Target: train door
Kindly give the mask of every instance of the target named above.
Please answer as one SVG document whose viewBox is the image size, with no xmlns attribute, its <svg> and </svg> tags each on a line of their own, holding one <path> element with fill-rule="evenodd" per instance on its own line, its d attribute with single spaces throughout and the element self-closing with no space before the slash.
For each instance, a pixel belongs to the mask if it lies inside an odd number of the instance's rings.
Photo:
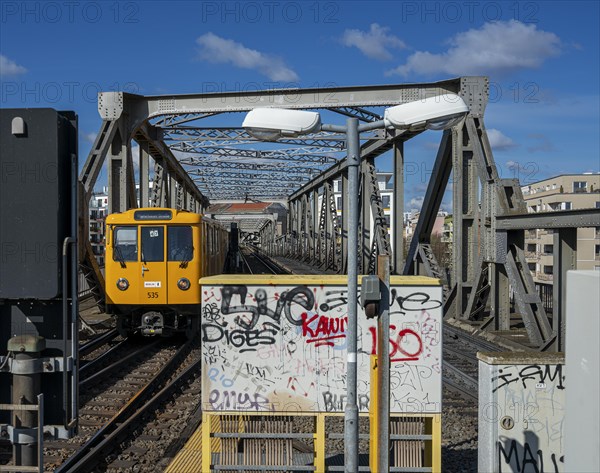
<svg viewBox="0 0 600 473">
<path fill-rule="evenodd" d="M 149 304 L 166 304 L 168 295 L 167 272 L 165 260 L 165 227 L 160 225 L 142 225 L 140 228 L 140 271 L 141 273 L 140 296 L 142 303 Z"/>
<path fill-rule="evenodd" d="M 106 290 L 109 303 L 119 305 L 135 304 L 137 301 L 137 297 L 131 297 L 130 292 L 138 289 L 139 273 L 138 227 L 129 225 L 111 225 L 108 230 L 107 239 L 107 256 L 112 254 L 112 258 L 106 261 Z"/>
<path fill-rule="evenodd" d="M 184 305 L 197 304 L 200 297 L 200 288 L 198 282 L 200 275 L 200 270 L 198 262 L 198 256 L 200 249 L 193 243 L 199 241 L 199 230 L 198 226 L 186 225 L 169 225 L 167 228 L 167 268 L 169 281 L 168 296 L 168 303 L 171 305 Z"/>
</svg>

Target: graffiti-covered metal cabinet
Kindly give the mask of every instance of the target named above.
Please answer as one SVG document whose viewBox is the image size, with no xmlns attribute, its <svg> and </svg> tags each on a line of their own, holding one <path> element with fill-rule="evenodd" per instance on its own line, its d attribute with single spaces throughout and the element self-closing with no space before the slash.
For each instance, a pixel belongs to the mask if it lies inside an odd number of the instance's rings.
<svg viewBox="0 0 600 473">
<path fill-rule="evenodd" d="M 207 412 L 248 411 L 261 412 L 309 412 L 316 413 L 341 412 L 345 409 L 348 307 L 346 276 L 263 276 L 228 275 L 201 279 L 202 291 L 202 342 L 204 383 L 202 391 L 203 409 Z M 441 413 L 441 288 L 437 279 L 409 276 L 391 278 L 390 325 L 390 407 L 392 413 Z M 369 409 L 369 361 L 376 348 L 376 319 L 367 319 L 359 307 L 358 354 L 358 402 L 361 412 Z"/>
<path fill-rule="evenodd" d="M 565 374 L 563 353 L 497 353 L 479 353 L 479 432 L 478 471 L 493 473 L 515 472 L 524 473 L 555 473 L 564 472 Z"/>
</svg>

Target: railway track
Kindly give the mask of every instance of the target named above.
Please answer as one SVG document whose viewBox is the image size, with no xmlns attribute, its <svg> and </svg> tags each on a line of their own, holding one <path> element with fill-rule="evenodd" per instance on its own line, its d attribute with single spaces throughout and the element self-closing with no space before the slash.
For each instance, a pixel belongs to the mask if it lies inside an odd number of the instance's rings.
<svg viewBox="0 0 600 473">
<path fill-rule="evenodd" d="M 123 341 L 86 365 L 91 368 L 83 368 L 80 399 L 79 434 L 72 439 L 47 441 L 44 446 L 45 470 L 61 472 L 90 472 L 100 464 L 100 471 L 107 471 L 109 458 L 118 459 L 119 445 L 126 439 L 130 440 L 136 437 L 131 433 L 140 427 L 140 419 L 161 409 L 161 403 L 183 382 L 200 371 L 197 352 L 194 361 L 181 362 L 188 358 L 196 342 L 179 343 L 158 339 L 150 343 L 139 344 Z"/>
<path fill-rule="evenodd" d="M 259 249 L 249 246 L 244 246 L 240 248 L 240 254 L 243 271 L 247 274 L 288 274 L 290 273 L 268 258 L 260 253 Z"/>
<path fill-rule="evenodd" d="M 448 325 L 444 323 L 444 337 L 443 356 L 444 358 L 442 379 L 447 388 L 458 394 L 464 398 L 477 401 L 478 397 L 478 366 L 477 351 L 501 351 L 501 348 L 466 332 Z"/>
</svg>

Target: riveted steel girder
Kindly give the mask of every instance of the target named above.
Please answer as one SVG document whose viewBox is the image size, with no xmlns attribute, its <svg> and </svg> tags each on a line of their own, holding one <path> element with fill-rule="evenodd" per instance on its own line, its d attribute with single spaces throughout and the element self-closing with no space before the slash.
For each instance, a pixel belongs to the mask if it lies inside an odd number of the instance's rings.
<svg viewBox="0 0 600 473">
<path fill-rule="evenodd" d="M 256 163 L 245 161 L 232 160 L 222 161 L 215 161 L 207 159 L 189 157 L 180 160 L 181 164 L 190 167 L 218 169 L 248 170 L 255 171 L 263 171 L 268 172 L 272 171 L 279 172 L 285 172 L 291 174 L 304 174 L 313 175 L 319 173 L 319 167 L 308 167 L 305 162 L 303 166 L 295 166 L 291 167 L 283 163 Z M 193 174 L 196 171 L 188 169 L 189 173 Z"/>
<path fill-rule="evenodd" d="M 331 110 L 335 112 L 346 116 L 358 118 L 361 121 L 368 122 L 372 122 L 377 121 L 383 119 L 382 116 L 364 108 L 360 107 L 342 107 L 338 108 L 332 108 Z"/>
<path fill-rule="evenodd" d="M 286 172 L 282 170 L 278 171 L 248 173 L 232 171 L 233 172 L 215 170 L 208 168 L 201 170 L 190 170 L 188 174 L 195 176 L 194 179 L 197 183 L 198 180 L 207 181 L 217 179 L 221 180 L 225 179 L 232 180 L 236 179 L 259 180 L 257 181 L 272 179 L 280 182 L 283 181 L 290 182 L 307 181 L 311 178 L 307 176 L 298 176 L 290 175 Z"/>
<path fill-rule="evenodd" d="M 200 112 L 198 113 L 168 114 L 164 115 L 157 115 L 159 116 L 151 121 L 152 125 L 158 127 L 171 127 L 179 125 L 193 121 L 198 120 L 212 116 L 219 113 L 208 113 Z"/>
<path fill-rule="evenodd" d="M 280 160 L 298 162 L 311 162 L 324 165 L 334 163 L 338 161 L 335 157 L 321 154 L 322 153 L 330 153 L 333 151 L 328 148 L 312 148 L 308 147 L 271 150 L 260 150 L 233 148 L 217 147 L 208 147 L 200 146 L 194 142 L 178 142 L 171 146 L 172 150 L 184 153 L 192 153 L 217 158 L 236 157 L 243 158 L 266 159 Z"/>
<path fill-rule="evenodd" d="M 190 127 L 174 127 L 162 129 L 159 136 L 165 141 L 197 142 L 204 146 L 225 146 L 239 144 L 257 143 L 259 141 L 253 137 L 243 128 L 212 128 Z M 285 144 L 311 146 L 341 150 L 345 148 L 345 136 L 329 132 L 321 132 L 294 138 L 281 138 L 276 141 L 280 144 Z"/>
</svg>

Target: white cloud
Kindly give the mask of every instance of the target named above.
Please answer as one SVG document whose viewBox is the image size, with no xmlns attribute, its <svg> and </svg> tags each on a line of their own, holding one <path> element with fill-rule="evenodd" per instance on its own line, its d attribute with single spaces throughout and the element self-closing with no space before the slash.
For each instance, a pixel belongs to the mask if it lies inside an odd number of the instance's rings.
<svg viewBox="0 0 600 473">
<path fill-rule="evenodd" d="M 422 207 L 424 200 L 424 196 L 418 196 L 420 197 L 415 197 L 405 204 L 405 211 L 420 211 Z"/>
<path fill-rule="evenodd" d="M 26 73 L 27 69 L 19 65 L 4 55 L 0 54 L 0 77 L 14 76 Z"/>
<path fill-rule="evenodd" d="M 290 82 L 299 80 L 298 75 L 291 69 L 287 66 L 281 58 L 248 48 L 241 44 L 232 40 L 220 37 L 210 32 L 199 37 L 196 41 L 200 48 L 199 53 L 199 57 L 204 60 L 215 63 L 229 63 L 240 68 L 256 70 L 270 79 L 274 81 Z"/>
<path fill-rule="evenodd" d="M 493 129 L 487 129 L 487 133 L 490 144 L 493 150 L 499 150 L 497 151 L 507 150 L 515 147 L 516 143 L 510 138 L 505 135 L 500 131 L 492 128 Z"/>
<path fill-rule="evenodd" d="M 541 66 L 545 60 L 560 54 L 562 45 L 559 37 L 554 33 L 538 30 L 535 24 L 525 24 L 515 20 L 504 22 L 487 22 L 479 29 L 473 29 L 459 33 L 449 40 L 450 48 L 444 53 L 436 54 L 425 51 L 418 51 L 409 56 L 406 63 L 387 73 L 405 76 L 412 74 L 426 74 L 442 73 L 458 76 L 503 73 L 515 70 L 537 68 Z"/>
<path fill-rule="evenodd" d="M 391 60 L 393 57 L 388 48 L 403 49 L 407 47 L 403 41 L 394 35 L 389 33 L 390 28 L 381 26 L 376 23 L 372 23 L 368 32 L 364 32 L 356 29 L 346 29 L 341 39 L 341 43 L 348 47 L 355 47 L 368 57 L 377 60 Z"/>
<path fill-rule="evenodd" d="M 93 144 L 97 136 L 97 133 L 93 132 L 89 132 L 91 133 L 84 133 L 82 137 L 83 137 L 84 141 L 88 142 Z"/>
</svg>

